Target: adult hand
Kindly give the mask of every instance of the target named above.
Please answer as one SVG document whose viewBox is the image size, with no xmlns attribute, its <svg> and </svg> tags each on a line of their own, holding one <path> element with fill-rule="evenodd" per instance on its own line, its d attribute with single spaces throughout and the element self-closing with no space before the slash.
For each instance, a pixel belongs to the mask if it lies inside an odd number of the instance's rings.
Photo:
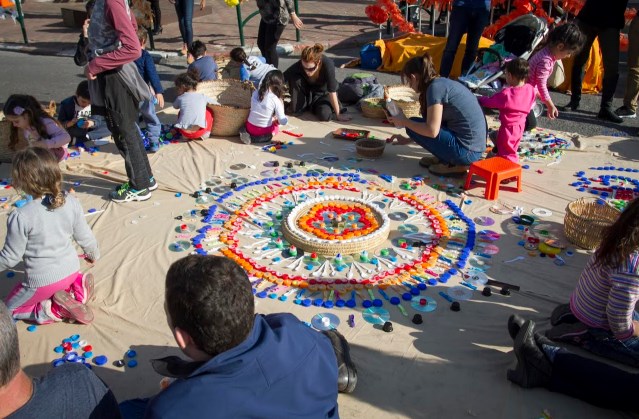
<svg viewBox="0 0 639 419">
<path fill-rule="evenodd" d="M 559 114 L 558 110 L 554 104 L 549 104 L 551 105 L 547 105 L 547 114 L 549 119 L 555 119 L 557 118 Z"/>
<path fill-rule="evenodd" d="M 353 118 L 343 115 L 344 114 L 339 114 L 337 115 L 336 116 L 336 120 L 342 122 L 347 122 L 351 120 Z"/>
<path fill-rule="evenodd" d="M 200 10 L 204 10 L 204 9 L 206 6 L 206 1 L 204 0 L 200 0 Z"/>
<path fill-rule="evenodd" d="M 90 72 L 88 64 L 86 67 L 85 65 L 85 69 L 84 71 L 85 75 L 88 80 L 95 80 L 97 77 Z"/>
<path fill-rule="evenodd" d="M 395 116 L 390 116 L 387 112 L 387 118 L 388 122 L 393 124 L 394 126 L 398 128 L 403 128 L 405 125 L 407 120 L 408 119 L 401 115 L 402 114 Z"/>
<path fill-rule="evenodd" d="M 395 134 L 390 137 L 387 141 L 388 143 L 392 143 L 394 145 L 406 145 L 411 143 L 413 141 L 410 138 L 402 135 Z"/>
<path fill-rule="evenodd" d="M 90 19 L 86 19 L 83 24 L 82 29 L 82 33 L 84 38 L 88 38 L 88 30 L 90 22 Z"/>
<path fill-rule="evenodd" d="M 95 126 L 95 122 L 93 120 L 87 119 L 84 122 L 83 128 L 88 129 L 93 128 Z"/>
<path fill-rule="evenodd" d="M 160 108 L 164 108 L 164 99 L 163 94 L 159 93 L 155 95 L 156 99 L 157 99 L 158 105 Z"/>
<path fill-rule="evenodd" d="M 292 14 L 291 15 L 291 20 L 296 29 L 301 30 L 303 26 L 303 23 L 301 19 L 294 13 Z"/>
</svg>

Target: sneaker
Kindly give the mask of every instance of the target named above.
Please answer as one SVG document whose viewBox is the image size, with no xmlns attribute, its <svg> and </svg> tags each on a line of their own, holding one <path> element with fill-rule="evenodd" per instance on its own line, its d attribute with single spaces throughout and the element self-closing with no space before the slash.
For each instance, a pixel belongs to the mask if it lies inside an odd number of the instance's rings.
<svg viewBox="0 0 639 419">
<path fill-rule="evenodd" d="M 75 300 L 71 295 L 64 291 L 57 291 L 52 298 L 51 310 L 60 317 L 66 319 L 73 320 L 79 323 L 88 324 L 92 322 L 94 318 L 94 315 L 89 307 Z"/>
<path fill-rule="evenodd" d="M 159 186 L 153 176 L 152 176 L 149 181 L 150 182 L 149 185 L 148 189 L 149 191 L 153 191 L 157 190 Z"/>
<path fill-rule="evenodd" d="M 251 144 L 251 137 L 244 126 L 239 130 L 240 139 L 242 143 L 247 145 Z"/>
<path fill-rule="evenodd" d="M 517 366 L 515 370 L 508 370 L 507 375 L 508 380 L 524 388 L 544 387 L 549 383 L 552 371 L 552 365 L 536 342 L 534 335 L 534 322 L 529 320 L 524 323 L 517 334 L 514 344 L 514 351 L 517 358 Z"/>
<path fill-rule="evenodd" d="M 321 332 L 330 340 L 336 356 L 338 371 L 338 388 L 339 392 L 350 393 L 354 391 L 357 383 L 357 370 L 350 356 L 350 349 L 348 343 L 342 334 L 335 329 Z"/>
<path fill-rule="evenodd" d="M 137 190 L 131 188 L 128 182 L 119 187 L 117 190 L 111 192 L 110 197 L 112 201 L 120 203 L 134 201 L 143 201 L 147 200 L 151 198 L 151 194 L 148 188 Z"/>
<path fill-rule="evenodd" d="M 509 334 L 513 340 L 515 340 L 521 328 L 525 323 L 525 319 L 517 314 L 514 314 L 509 317 L 507 325 Z"/>
<path fill-rule="evenodd" d="M 86 304 L 94 298 L 94 278 L 92 274 L 88 273 L 80 276 L 75 282 L 73 288 L 73 295 L 76 301 L 80 302 L 82 304 Z"/>
<path fill-rule="evenodd" d="M 155 153 L 159 151 L 160 147 L 159 143 L 150 143 L 149 148 L 148 146 L 147 152 L 151 153 Z"/>
<path fill-rule="evenodd" d="M 460 166 L 451 165 L 447 164 L 441 163 L 429 166 L 428 168 L 430 172 L 436 175 L 451 176 L 461 175 L 465 175 L 469 169 L 469 166 L 460 165 Z"/>
<path fill-rule="evenodd" d="M 554 326 L 545 333 L 546 337 L 554 341 L 571 343 L 577 345 L 581 345 L 583 341 L 587 340 L 589 330 L 587 326 L 580 322 L 575 323 L 562 323 Z"/>
<path fill-rule="evenodd" d="M 434 156 L 427 156 L 420 159 L 419 164 L 422 167 L 427 168 L 440 162 L 438 158 Z"/>
<path fill-rule="evenodd" d="M 550 318 L 551 325 L 554 326 L 565 323 L 572 324 L 576 323 L 579 321 L 570 310 L 570 304 L 566 303 L 557 306 L 552 312 Z"/>
<path fill-rule="evenodd" d="M 636 113 L 637 112 L 632 110 L 628 107 L 624 105 L 615 110 L 615 114 L 622 118 L 635 118 L 637 117 Z"/>
<path fill-rule="evenodd" d="M 624 120 L 611 109 L 607 108 L 601 108 L 597 116 L 597 118 L 615 123 L 620 123 Z"/>
</svg>

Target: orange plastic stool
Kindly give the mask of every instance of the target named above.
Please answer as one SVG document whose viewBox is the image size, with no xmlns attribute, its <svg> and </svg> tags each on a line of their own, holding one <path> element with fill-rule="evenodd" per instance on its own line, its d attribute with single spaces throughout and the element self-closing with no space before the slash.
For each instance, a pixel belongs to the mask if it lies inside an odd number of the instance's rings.
<svg viewBox="0 0 639 419">
<path fill-rule="evenodd" d="M 498 196 L 499 188 L 502 180 L 513 178 L 517 178 L 517 192 L 521 192 L 521 165 L 501 157 L 495 157 L 483 160 L 472 163 L 466 178 L 464 189 L 469 189 L 473 174 L 484 179 L 486 183 L 485 196 L 486 200 L 496 200 Z"/>
</svg>

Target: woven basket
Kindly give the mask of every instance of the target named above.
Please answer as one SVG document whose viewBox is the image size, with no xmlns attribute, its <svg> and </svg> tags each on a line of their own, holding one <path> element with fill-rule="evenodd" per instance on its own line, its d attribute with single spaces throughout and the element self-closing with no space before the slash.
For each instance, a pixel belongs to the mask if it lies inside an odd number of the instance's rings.
<svg viewBox="0 0 639 419">
<path fill-rule="evenodd" d="M 387 142 L 373 139 L 360 139 L 355 142 L 356 150 L 357 154 L 363 157 L 368 158 L 378 158 L 382 156 Z"/>
<path fill-rule="evenodd" d="M 419 95 L 410 87 L 402 85 L 396 85 L 394 86 L 389 86 L 388 89 L 390 98 L 400 107 L 407 118 L 414 117 L 421 117 L 419 98 Z"/>
<path fill-rule="evenodd" d="M 241 127 L 245 124 L 250 110 L 251 96 L 253 88 L 250 83 L 244 83 L 239 80 L 233 79 L 218 80 L 202 82 L 198 84 L 197 91 L 205 95 L 218 101 L 220 105 L 209 105 L 214 113 L 214 121 L 211 136 L 237 136 Z"/>
<path fill-rule="evenodd" d="M 223 57 L 217 57 L 216 62 L 218 66 L 218 79 L 240 79 L 240 70 L 241 66 L 231 61 L 230 57 L 225 56 Z"/>
<path fill-rule="evenodd" d="M 390 233 L 390 221 L 386 215 L 382 213 L 379 209 L 372 207 L 374 216 L 379 224 L 379 229 L 367 235 L 351 241 L 333 240 L 310 240 L 298 232 L 290 228 L 290 224 L 296 226 L 300 217 L 306 214 L 306 211 L 317 201 L 324 200 L 328 201 L 333 200 L 339 201 L 344 199 L 341 197 L 328 197 L 324 197 L 305 202 L 300 208 L 291 212 L 285 221 L 281 223 L 281 228 L 284 238 L 291 244 L 307 252 L 313 252 L 327 256 L 334 256 L 340 253 L 343 255 L 356 254 L 365 250 L 371 251 L 385 243 Z M 363 201 L 350 199 L 353 201 L 363 203 Z"/>
<path fill-rule="evenodd" d="M 368 98 L 360 101 L 362 114 L 366 117 L 376 119 L 386 119 L 386 115 L 382 106 L 383 98 Z"/>
<path fill-rule="evenodd" d="M 581 198 L 568 204 L 564 221 L 564 229 L 567 239 L 572 243 L 582 248 L 590 250 L 597 248 L 601 241 L 604 230 L 615 222 L 621 212 L 606 204 L 599 204 L 597 198 Z"/>
</svg>

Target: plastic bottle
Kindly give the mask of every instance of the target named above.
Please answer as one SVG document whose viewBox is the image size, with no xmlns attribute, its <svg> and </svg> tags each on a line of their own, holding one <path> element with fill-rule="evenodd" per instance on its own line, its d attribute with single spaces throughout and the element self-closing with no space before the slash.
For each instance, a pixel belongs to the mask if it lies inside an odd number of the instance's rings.
<svg viewBox="0 0 639 419">
<path fill-rule="evenodd" d="M 384 107 L 389 114 L 393 117 L 399 115 L 401 111 L 397 105 L 397 104 L 393 102 L 389 95 L 388 87 L 384 87 Z"/>
</svg>

